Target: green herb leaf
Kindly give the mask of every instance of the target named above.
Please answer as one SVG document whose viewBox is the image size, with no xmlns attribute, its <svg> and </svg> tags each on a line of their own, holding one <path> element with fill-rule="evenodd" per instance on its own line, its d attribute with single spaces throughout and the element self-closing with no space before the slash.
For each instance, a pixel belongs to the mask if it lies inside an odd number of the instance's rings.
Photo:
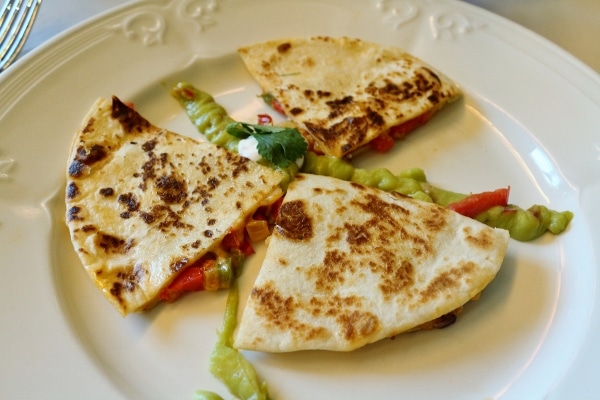
<svg viewBox="0 0 600 400">
<path fill-rule="evenodd" d="M 285 168 L 297 159 L 304 156 L 308 148 L 307 143 L 297 129 L 266 125 L 259 125 L 240 122 L 228 124 L 226 129 L 229 134 L 242 139 L 252 136 L 258 141 L 257 149 L 262 158 L 281 168 Z"/>
</svg>

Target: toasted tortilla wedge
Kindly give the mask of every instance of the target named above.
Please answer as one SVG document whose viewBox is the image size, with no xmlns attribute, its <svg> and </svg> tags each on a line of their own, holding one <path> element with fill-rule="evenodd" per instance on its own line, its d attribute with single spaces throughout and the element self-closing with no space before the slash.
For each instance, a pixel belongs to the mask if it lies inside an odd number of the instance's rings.
<svg viewBox="0 0 600 400">
<path fill-rule="evenodd" d="M 339 351 L 349 351 L 373 342 L 411 330 L 459 308 L 483 290 L 495 277 L 501 265 L 507 248 L 509 236 L 507 231 L 492 228 L 437 205 L 419 201 L 400 195 L 328 177 L 300 174 L 288 189 L 267 248 L 265 259 L 246 304 L 234 341 L 236 348 L 270 352 L 286 352 L 316 349 Z"/>
<path fill-rule="evenodd" d="M 275 40 L 242 47 L 238 51 L 248 70 L 264 91 L 274 97 L 290 119 L 296 123 L 309 142 L 314 144 L 316 151 L 339 158 L 353 152 L 381 135 L 390 133 L 391 128 L 396 129 L 391 137 L 401 137 L 426 121 L 435 113 L 447 104 L 460 96 L 461 90 L 450 79 L 421 60 L 397 48 L 345 37 L 311 37 Z"/>
<path fill-rule="evenodd" d="M 242 226 L 245 218 L 261 205 L 275 200 L 281 193 L 279 185 L 281 174 L 207 142 L 200 142 L 155 126 L 114 96 L 112 100 L 100 99 L 93 105 L 74 138 L 68 161 L 66 196 L 66 220 L 74 247 L 90 277 L 114 307 L 123 315 L 148 309 L 157 303 L 159 292 L 181 272 L 208 252 L 217 252 L 219 244 L 227 233 Z"/>
</svg>

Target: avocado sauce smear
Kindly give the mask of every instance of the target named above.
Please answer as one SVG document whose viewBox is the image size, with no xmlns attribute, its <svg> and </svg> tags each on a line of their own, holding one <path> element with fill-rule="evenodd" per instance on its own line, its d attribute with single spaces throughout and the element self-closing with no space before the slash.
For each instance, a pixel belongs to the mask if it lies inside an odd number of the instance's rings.
<svg viewBox="0 0 600 400">
<path fill-rule="evenodd" d="M 235 277 L 229 289 L 222 329 L 219 333 L 217 341 L 209 359 L 209 371 L 226 385 L 230 392 L 238 398 L 244 400 L 270 400 L 266 383 L 260 381 L 252 364 L 236 349 L 232 345 L 234 332 L 237 322 L 237 311 L 239 300 L 239 293 Z M 221 396 L 211 391 L 200 390 L 195 393 L 194 400 L 223 400 Z"/>
</svg>

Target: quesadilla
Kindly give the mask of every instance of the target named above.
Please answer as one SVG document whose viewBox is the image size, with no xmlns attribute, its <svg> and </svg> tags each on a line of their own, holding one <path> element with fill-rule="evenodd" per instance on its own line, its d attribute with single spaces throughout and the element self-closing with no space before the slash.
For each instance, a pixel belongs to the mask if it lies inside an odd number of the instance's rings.
<svg viewBox="0 0 600 400">
<path fill-rule="evenodd" d="M 429 323 L 449 315 L 479 294 L 495 277 L 502 263 L 507 248 L 509 236 L 507 231 L 492 228 L 438 205 L 420 201 L 398 194 L 324 176 L 299 174 L 289 187 L 280 209 L 263 264 L 248 298 L 234 341 L 234 346 L 241 349 L 271 352 L 286 352 L 317 349 L 339 351 L 349 351 L 379 340 L 422 327 L 433 327 Z"/>
<path fill-rule="evenodd" d="M 461 90 L 450 79 L 424 62 L 400 49 L 345 37 L 318 37 L 274 40 L 238 48 L 238 52 L 249 72 L 261 87 L 265 97 L 295 123 L 317 152 L 340 158 L 353 152 L 371 142 L 378 149 L 385 151 L 399 138 L 428 121 L 434 113 L 460 96 Z"/>
<path fill-rule="evenodd" d="M 114 96 L 112 100 L 100 99 L 94 104 L 74 137 L 68 163 L 66 194 L 66 219 L 74 248 L 90 277 L 114 307 L 123 315 L 149 309 L 159 300 L 162 291 L 181 274 L 201 262 L 211 263 L 218 270 L 239 259 L 232 260 L 233 245 L 223 245 L 226 238 L 243 230 L 245 221 L 259 207 L 274 201 L 282 194 L 279 184 L 282 174 L 207 142 L 201 142 L 155 126 Z"/>
</svg>

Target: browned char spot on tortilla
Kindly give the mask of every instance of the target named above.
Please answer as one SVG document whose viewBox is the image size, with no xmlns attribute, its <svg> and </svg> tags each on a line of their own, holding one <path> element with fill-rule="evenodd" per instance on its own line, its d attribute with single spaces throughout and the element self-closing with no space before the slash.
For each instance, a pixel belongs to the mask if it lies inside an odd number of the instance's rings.
<svg viewBox="0 0 600 400">
<path fill-rule="evenodd" d="M 284 296 L 273 287 L 272 283 L 268 283 L 261 287 L 254 287 L 251 293 L 251 297 L 258 303 L 258 307 L 255 308 L 257 313 L 265 318 L 266 322 L 265 329 L 275 329 L 286 332 L 292 332 L 300 341 L 309 340 L 320 337 L 326 334 L 326 329 L 322 327 L 310 325 L 299 320 L 297 314 L 303 309 L 305 309 L 305 305 L 299 303 L 291 296 Z"/>
<path fill-rule="evenodd" d="M 95 237 L 97 247 L 101 248 L 108 254 L 125 254 L 135 245 L 135 241 L 132 239 L 125 239 L 109 234 L 101 232 L 98 232 Z"/>
<path fill-rule="evenodd" d="M 367 337 L 377 330 L 379 326 L 379 320 L 376 315 L 368 311 L 351 310 L 353 311 L 342 312 L 337 318 L 337 321 L 341 326 L 346 340 L 350 342 L 354 342 L 359 340 L 364 337 Z"/>
<path fill-rule="evenodd" d="M 68 199 L 73 199 L 79 195 L 80 193 L 79 189 L 76 183 L 74 182 L 69 182 L 67 186 L 66 193 L 67 200 Z"/>
<path fill-rule="evenodd" d="M 110 197 L 114 195 L 114 189 L 109 187 L 105 188 L 103 188 L 99 189 L 99 194 L 105 197 Z"/>
<path fill-rule="evenodd" d="M 126 105 L 119 99 L 115 96 L 112 97 L 112 104 L 111 117 L 119 121 L 126 133 L 138 133 L 153 128 L 151 124 L 137 112 L 133 109 Z"/>
<path fill-rule="evenodd" d="M 316 290 L 322 293 L 332 293 L 338 287 L 342 286 L 346 280 L 345 276 L 347 272 L 356 272 L 354 265 L 345 253 L 334 248 L 326 252 L 322 264 L 307 268 L 306 271 L 307 279 L 314 283 Z"/>
<path fill-rule="evenodd" d="M 277 52 L 280 53 L 285 53 L 292 47 L 291 43 L 287 42 L 286 42 L 279 44 L 277 47 Z"/>
<path fill-rule="evenodd" d="M 69 166 L 68 171 L 69 176 L 76 178 L 82 176 L 86 168 L 106 158 L 107 154 L 106 150 L 103 145 L 94 144 L 94 145 L 87 147 L 83 145 L 78 146 L 73 160 Z"/>
<path fill-rule="evenodd" d="M 469 227 L 464 227 L 462 230 L 464 234 L 465 239 L 468 243 L 477 248 L 484 250 L 488 250 L 492 248 L 494 243 L 494 239 L 490 231 L 486 229 L 480 230 L 479 232 L 475 232 Z"/>
<path fill-rule="evenodd" d="M 132 293 L 139 289 L 141 280 L 149 272 L 141 265 L 137 263 L 134 267 L 126 267 L 117 272 L 114 277 L 110 289 L 111 294 L 120 304 L 124 304 L 123 293 L 124 291 Z M 103 275 L 103 271 L 96 271 L 97 276 Z"/>
<path fill-rule="evenodd" d="M 328 102 L 331 108 L 329 118 L 322 120 L 306 121 L 305 125 L 309 132 L 318 140 L 322 142 L 328 147 L 332 148 L 339 147 L 340 151 L 344 153 L 364 142 L 366 139 L 368 131 L 374 127 L 381 127 L 384 123 L 383 117 L 376 111 L 372 108 L 368 107 L 352 116 L 348 116 L 332 124 L 329 120 L 341 115 L 349 114 L 345 109 L 348 104 L 351 104 L 351 97 L 350 97 L 337 101 Z M 344 139 L 340 142 L 340 138 Z"/>
<path fill-rule="evenodd" d="M 73 206 L 68 210 L 67 215 L 67 220 L 68 222 L 81 220 L 83 219 L 79 214 L 81 210 L 82 209 L 78 206 Z"/>
<path fill-rule="evenodd" d="M 156 179 L 155 183 L 157 194 L 161 200 L 168 204 L 181 203 L 187 196 L 187 185 L 185 180 L 179 178 L 173 174 L 168 175 L 164 175 Z"/>
<path fill-rule="evenodd" d="M 133 212 L 131 211 L 136 211 L 138 210 L 140 205 L 136 197 L 133 193 L 127 192 L 129 193 L 124 193 L 118 196 L 117 201 L 121 204 L 125 205 L 127 210 L 128 211 Z"/>
<path fill-rule="evenodd" d="M 284 202 L 280 209 L 275 228 L 279 234 L 293 240 L 308 240 L 314 236 L 312 219 L 307 211 L 305 202 L 301 200 L 293 200 L 295 201 Z"/>
<path fill-rule="evenodd" d="M 420 298 L 422 302 L 428 302 L 433 299 L 448 293 L 448 292 L 461 286 L 464 281 L 468 280 L 470 276 L 472 276 L 476 267 L 473 262 L 467 261 L 440 274 L 430 281 L 426 288 L 420 292 Z"/>
</svg>

